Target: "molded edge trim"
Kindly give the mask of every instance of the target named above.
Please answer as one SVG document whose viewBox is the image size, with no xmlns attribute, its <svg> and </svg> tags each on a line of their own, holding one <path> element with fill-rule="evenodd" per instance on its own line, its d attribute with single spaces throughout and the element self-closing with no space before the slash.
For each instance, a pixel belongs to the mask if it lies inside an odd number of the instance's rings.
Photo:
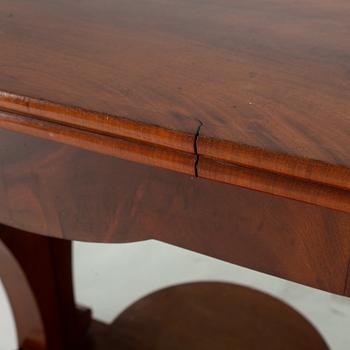
<svg viewBox="0 0 350 350">
<path fill-rule="evenodd" d="M 193 154 L 182 152 L 168 148 L 154 145 L 147 143 L 135 142 L 131 139 L 111 137 L 111 136 L 94 133 L 88 131 L 33 118 L 25 117 L 0 111 L 0 127 L 9 130 L 26 134 L 33 136 L 58 142 L 69 145 L 135 162 L 167 169 L 194 176 L 194 172 L 195 158 Z"/>
<path fill-rule="evenodd" d="M 317 161 L 316 166 L 308 160 L 293 159 L 290 164 L 288 156 L 280 155 L 280 165 L 275 155 L 259 150 L 214 139 L 207 143 L 208 138 L 199 135 L 200 125 L 195 135 L 181 133 L 157 127 L 93 112 L 61 106 L 48 102 L 18 97 L 0 92 L 0 123 L 2 128 L 78 147 L 92 151 L 147 165 L 154 166 L 205 179 L 235 185 L 246 188 L 350 213 L 350 194 L 348 180 L 350 181 L 350 170 L 342 167 L 337 168 Z M 12 113 L 15 108 L 20 114 Z M 228 153 L 229 161 L 224 160 Z M 173 138 L 167 143 L 167 137 Z M 335 184 L 332 179 L 339 179 Z"/>
<path fill-rule="evenodd" d="M 320 206 L 344 212 L 350 213 L 350 191 L 348 191 L 334 187 L 302 180 L 261 170 L 240 166 L 204 157 L 200 157 L 198 165 L 198 177 L 206 179 L 221 182 L 282 197 Z"/>
<path fill-rule="evenodd" d="M 175 149 L 181 151 L 193 153 L 193 149 L 194 135 L 188 133 L 175 131 L 157 126 L 131 120 L 125 118 L 87 110 L 75 107 L 62 105 L 51 102 L 0 91 L 0 108 L 15 113 L 27 115 L 37 118 L 68 125 L 91 131 L 102 133 L 113 136 L 130 138 L 142 142 L 146 142 Z"/>
<path fill-rule="evenodd" d="M 198 158 L 202 156 L 237 165 L 248 167 L 323 184 L 343 189 L 350 190 L 350 168 L 339 166 L 311 159 L 296 157 L 286 154 L 279 154 L 246 145 L 204 136 L 203 134 L 189 133 L 172 130 L 119 117 L 74 107 L 61 105 L 51 102 L 0 91 L 0 108 L 13 113 L 49 121 L 97 133 L 101 133 L 106 135 L 131 139 L 137 142 L 144 142 L 168 148 L 193 154 Z M 198 121 L 198 130 L 203 124 Z"/>
<path fill-rule="evenodd" d="M 312 159 L 296 157 L 285 153 L 276 153 L 250 146 L 216 139 L 204 136 L 200 136 L 197 145 L 199 156 L 203 156 L 227 163 L 242 166 L 249 167 L 273 173 L 318 183 L 347 190 L 350 190 L 350 169 L 343 166 L 339 166 Z"/>
</svg>

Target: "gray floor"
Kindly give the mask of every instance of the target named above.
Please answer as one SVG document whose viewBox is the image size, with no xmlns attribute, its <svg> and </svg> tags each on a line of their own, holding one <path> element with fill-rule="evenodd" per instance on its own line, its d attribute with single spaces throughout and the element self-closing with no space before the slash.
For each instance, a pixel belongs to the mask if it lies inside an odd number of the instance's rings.
<svg viewBox="0 0 350 350">
<path fill-rule="evenodd" d="M 303 314 L 317 327 L 333 350 L 345 350 L 350 349 L 350 302 L 346 299 L 262 274 L 198 254 L 154 241 L 149 241 L 135 244 L 113 245 L 78 243 L 74 244 L 74 253 L 75 257 L 74 266 L 76 296 L 79 303 L 92 307 L 95 318 L 110 323 L 122 310 L 142 296 L 163 287 L 185 282 L 206 280 L 219 281 L 228 281 L 253 287 L 269 293 L 283 300 L 293 306 Z M 0 350 L 12 350 L 17 348 L 14 325 L 9 305 L 0 284 Z"/>
</svg>

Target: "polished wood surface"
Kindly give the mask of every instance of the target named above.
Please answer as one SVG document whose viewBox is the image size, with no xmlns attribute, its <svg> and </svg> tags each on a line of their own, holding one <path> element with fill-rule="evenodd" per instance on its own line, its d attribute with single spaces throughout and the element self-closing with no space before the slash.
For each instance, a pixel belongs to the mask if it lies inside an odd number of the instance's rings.
<svg viewBox="0 0 350 350">
<path fill-rule="evenodd" d="M 132 242 L 150 239 L 155 239 L 199 252 L 204 254 L 339 294 L 345 294 L 350 251 L 350 215 L 345 213 L 215 182 L 200 179 L 103 155 L 13 132 L 1 131 L 0 136 L 3 147 L 0 151 L 0 197 L 6 199 L 0 202 L 0 222 L 15 227 L 44 235 L 72 240 L 113 243 Z"/>
<path fill-rule="evenodd" d="M 10 256 L 18 267 L 19 273 L 7 263 L 0 267 L 1 276 L 4 280 L 16 319 L 19 344 L 23 350 L 59 350 L 73 348 L 85 336 L 91 317 L 90 311 L 86 309 L 78 309 L 75 304 L 72 279 L 71 256 L 71 242 L 37 235 L 0 225 L 0 259 Z M 5 268 L 12 271 L 12 280 L 10 272 L 3 274 Z M 8 253 L 4 254 L 5 247 Z"/>
<path fill-rule="evenodd" d="M 114 138 L 107 135 L 102 135 L 65 126 L 56 125 L 45 121 L 11 114 L 0 111 L 0 127 L 25 133 L 41 138 L 48 139 L 53 139 L 56 141 L 101 153 L 111 155 L 120 158 L 134 161 L 139 163 L 156 166 L 195 176 L 195 164 L 196 160 L 193 154 L 182 152 L 164 147 L 156 147 L 152 144 L 147 143 L 133 142 L 128 139 L 122 138 Z"/>
<path fill-rule="evenodd" d="M 109 135 L 100 134 L 89 131 L 56 124 L 42 120 L 0 111 L 0 127 L 6 129 L 20 132 L 41 138 L 52 140 L 100 153 L 148 165 L 155 166 L 198 177 L 247 188 L 254 190 L 268 193 L 350 213 L 350 194 L 347 190 L 314 182 L 289 177 L 279 174 L 224 162 L 201 156 L 197 153 L 197 143 L 200 135 L 195 136 L 194 145 L 195 153 L 185 152 L 144 142 L 135 142 L 130 139 L 113 137 Z"/>
<path fill-rule="evenodd" d="M 346 198 L 350 189 L 349 121 L 350 93 L 347 63 L 350 50 L 348 38 L 350 9 L 348 2 L 341 0 L 286 1 L 282 4 L 276 1 L 237 1 L 223 0 L 206 2 L 161 0 L 153 1 L 72 1 L 4 0 L 0 9 L 1 43 L 0 107 L 13 113 L 27 114 L 53 122 L 113 135 L 189 153 L 198 158 L 191 172 L 220 182 L 220 168 L 226 164 L 229 169 L 232 164 L 286 175 L 292 182 L 301 179 L 347 190 Z M 217 159 L 220 163 L 218 170 L 213 166 L 209 175 L 200 157 Z M 325 206 L 325 200 L 314 200 L 307 196 L 309 202 Z M 274 185 L 273 177 L 269 184 L 258 189 L 263 192 Z M 291 190 L 286 197 L 305 201 L 303 196 L 293 196 Z M 237 185 L 240 181 L 231 177 L 225 181 Z M 269 192 L 280 196 L 279 190 Z M 249 181 L 244 181 L 246 188 L 251 185 Z"/>
<path fill-rule="evenodd" d="M 320 335 L 310 323 L 293 309 L 282 302 L 268 295 L 252 289 L 231 284 L 217 283 L 193 283 L 163 289 L 145 297 L 135 303 L 118 316 L 111 325 L 93 324 L 91 331 L 93 338 L 89 345 L 84 343 L 83 350 L 108 350 L 112 349 L 129 350 L 213 350 L 258 350 L 262 349 L 279 350 L 325 350 L 329 348 Z"/>
<path fill-rule="evenodd" d="M 350 2 L 343 0 L 287 0 L 282 3 L 275 0 L 220 0 L 200 2 L 193 0 L 80 0 L 2 0 L 0 8 L 0 220 L 3 242 L 16 259 L 28 281 L 42 317 L 49 350 L 60 350 L 70 345 L 72 326 L 76 335 L 84 333 L 90 314 L 78 312 L 74 304 L 70 267 L 69 243 L 61 239 L 111 243 L 156 239 L 254 269 L 341 295 L 350 295 L 350 77 L 348 63 L 350 55 Z M 36 271 L 41 267 L 47 289 L 43 289 Z M 21 334 L 32 327 L 24 321 Z M 32 264 L 33 249 L 39 251 Z"/>
<path fill-rule="evenodd" d="M 0 271 L 1 281 L 5 288 L 11 305 L 16 327 L 17 341 L 21 349 L 32 350 L 46 350 L 46 340 L 43 322 L 34 296 L 21 266 L 11 252 L 0 238 Z"/>
</svg>

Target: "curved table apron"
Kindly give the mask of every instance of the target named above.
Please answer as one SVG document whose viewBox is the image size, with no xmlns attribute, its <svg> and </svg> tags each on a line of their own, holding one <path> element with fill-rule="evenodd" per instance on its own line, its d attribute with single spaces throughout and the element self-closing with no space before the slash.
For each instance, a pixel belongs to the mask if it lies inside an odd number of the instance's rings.
<svg viewBox="0 0 350 350">
<path fill-rule="evenodd" d="M 18 229 L 51 237 L 92 242 L 117 243 L 134 242 L 151 239 L 159 240 L 227 261 L 337 294 L 347 294 L 347 288 L 350 245 L 350 215 L 346 213 L 221 183 L 206 180 L 136 163 L 17 133 L 0 130 L 1 146 L 0 196 L 5 199 L 0 202 L 0 219 L 1 223 Z"/>
<path fill-rule="evenodd" d="M 88 310 L 81 310 L 75 306 L 72 283 L 70 240 L 111 243 L 135 242 L 150 239 L 156 239 L 233 263 L 341 295 L 349 295 L 348 272 L 350 246 L 350 217 L 347 213 L 251 190 L 136 163 L 58 143 L 1 129 L 0 170 L 0 205 L 1 238 L 23 269 L 38 305 L 42 322 L 33 332 L 31 323 L 21 311 L 21 303 L 13 303 L 22 348 L 31 350 L 73 348 L 86 331 L 91 316 Z M 14 290 L 8 279 L 9 293 Z M 32 300 L 30 293 L 23 301 Z M 45 333 L 39 333 L 43 326 Z"/>
</svg>

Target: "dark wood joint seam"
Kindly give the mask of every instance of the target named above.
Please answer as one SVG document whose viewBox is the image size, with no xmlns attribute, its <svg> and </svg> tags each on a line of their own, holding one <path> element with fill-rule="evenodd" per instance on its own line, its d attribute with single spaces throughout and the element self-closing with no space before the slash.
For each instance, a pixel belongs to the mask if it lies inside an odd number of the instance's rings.
<svg viewBox="0 0 350 350">
<path fill-rule="evenodd" d="M 203 125 L 202 121 L 200 120 L 198 120 L 199 124 L 195 134 L 194 137 L 194 153 L 195 157 L 194 168 L 194 173 L 195 177 L 198 177 L 198 165 L 200 156 L 198 152 L 198 140 L 200 135 L 200 131 Z"/>
</svg>

